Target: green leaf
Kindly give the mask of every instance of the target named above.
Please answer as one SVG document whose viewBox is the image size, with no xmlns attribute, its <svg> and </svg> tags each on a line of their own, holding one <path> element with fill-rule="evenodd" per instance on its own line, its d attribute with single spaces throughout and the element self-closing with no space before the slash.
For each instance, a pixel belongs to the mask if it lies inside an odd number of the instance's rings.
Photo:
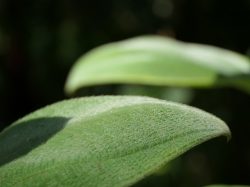
<svg viewBox="0 0 250 187">
<path fill-rule="evenodd" d="M 198 144 L 221 135 L 230 137 L 230 130 L 224 122 L 210 114 L 192 107 L 147 97 L 123 96 L 101 96 L 67 100 L 46 107 L 28 115 L 14 123 L 0 134 L 0 182 L 0 186 L 85 186 L 92 187 L 128 186 L 158 170 L 162 166 Z"/>
<path fill-rule="evenodd" d="M 65 89 L 68 94 L 71 94 L 82 87 L 87 86 L 116 83 L 137 84 L 168 86 L 201 87 L 220 86 L 235 86 L 244 89 L 250 93 L 250 67 L 249 58 L 231 51 L 206 45 L 186 43 L 174 40 L 169 38 L 157 36 L 143 36 L 109 44 L 99 47 L 91 51 L 79 59 L 70 72 L 66 84 Z"/>
</svg>

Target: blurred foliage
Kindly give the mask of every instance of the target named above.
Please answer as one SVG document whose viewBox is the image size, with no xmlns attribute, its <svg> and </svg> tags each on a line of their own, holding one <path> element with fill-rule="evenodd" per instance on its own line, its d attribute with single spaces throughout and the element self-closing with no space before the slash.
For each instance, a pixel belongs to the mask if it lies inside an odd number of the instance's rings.
<svg viewBox="0 0 250 187">
<path fill-rule="evenodd" d="M 171 36 L 181 40 L 214 45 L 237 51 L 243 54 L 249 54 L 250 48 L 250 0 L 244 0 L 152 0 L 137 0 L 87 1 L 65 0 L 61 1 L 37 0 L 33 1 L 1 0 L 0 6 L 0 124 L 2 129 L 18 118 L 40 107 L 65 98 L 63 87 L 69 69 L 79 56 L 91 49 L 102 44 L 144 34 L 158 34 Z M 210 112 L 224 119 L 229 125 L 233 134 L 233 138 L 227 145 L 211 142 L 205 144 L 184 155 L 174 166 L 169 174 L 158 176 L 153 176 L 138 184 L 145 186 L 164 186 L 168 184 L 172 186 L 189 186 L 193 187 L 215 183 L 242 184 L 250 184 L 250 135 L 249 113 L 250 97 L 242 92 L 230 89 L 215 89 L 209 90 L 195 89 L 193 98 L 190 104 Z M 118 85 L 90 87 L 81 91 L 81 95 L 117 94 L 122 86 Z"/>
</svg>

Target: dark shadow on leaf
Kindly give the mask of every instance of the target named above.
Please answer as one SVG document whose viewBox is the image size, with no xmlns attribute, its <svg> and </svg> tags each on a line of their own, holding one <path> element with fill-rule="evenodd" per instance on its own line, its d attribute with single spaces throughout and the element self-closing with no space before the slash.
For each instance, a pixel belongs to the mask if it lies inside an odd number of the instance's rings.
<svg viewBox="0 0 250 187">
<path fill-rule="evenodd" d="M 241 74 L 229 76 L 225 76 L 220 74 L 220 75 L 217 76 L 217 79 L 215 83 L 215 86 L 222 86 L 226 87 L 231 86 L 238 89 L 243 91 L 249 94 L 250 94 L 250 74 Z"/>
<path fill-rule="evenodd" d="M 8 163 L 28 153 L 37 147 L 43 144 L 60 131 L 64 128 L 69 119 L 70 118 L 58 117 L 49 117 L 47 118 L 39 118 L 18 123 L 6 130 L 0 134 L 0 166 Z"/>
</svg>

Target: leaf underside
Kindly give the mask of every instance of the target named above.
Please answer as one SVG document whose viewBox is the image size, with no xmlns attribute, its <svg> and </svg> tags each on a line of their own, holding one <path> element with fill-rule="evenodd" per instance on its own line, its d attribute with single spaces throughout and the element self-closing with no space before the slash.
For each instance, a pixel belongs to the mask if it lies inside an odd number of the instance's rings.
<svg viewBox="0 0 250 187">
<path fill-rule="evenodd" d="M 143 36 L 105 45 L 97 48 L 91 51 L 79 59 L 73 67 L 69 74 L 65 87 L 65 91 L 70 95 L 82 87 L 106 84 L 138 84 L 162 86 L 200 87 L 221 86 L 231 86 L 240 88 L 250 93 L 250 63 L 248 58 L 232 51 L 206 45 L 186 43 L 165 37 L 157 36 Z"/>
<path fill-rule="evenodd" d="M 221 135 L 229 137 L 230 131 L 223 121 L 201 110 L 183 105 L 147 97 L 119 96 L 100 96 L 67 100 L 46 107 L 28 115 L 14 123 L 0 134 L 0 186 L 86 186 L 90 187 L 105 186 L 128 186 L 149 175 L 170 161 L 198 144 Z"/>
</svg>

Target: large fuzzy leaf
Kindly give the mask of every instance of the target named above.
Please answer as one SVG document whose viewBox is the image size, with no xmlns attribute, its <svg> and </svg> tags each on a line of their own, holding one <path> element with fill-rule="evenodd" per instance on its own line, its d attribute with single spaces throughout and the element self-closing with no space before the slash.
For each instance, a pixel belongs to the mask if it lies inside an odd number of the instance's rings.
<svg viewBox="0 0 250 187">
<path fill-rule="evenodd" d="M 143 36 L 102 46 L 93 50 L 80 58 L 70 72 L 65 88 L 67 93 L 71 94 L 80 88 L 86 86 L 116 83 L 127 83 L 136 84 L 157 85 L 207 87 L 217 85 L 226 85 L 240 87 L 250 92 L 250 61 L 244 56 L 231 51 L 205 45 L 185 43 L 174 40 L 169 38 L 157 36 Z"/>
<path fill-rule="evenodd" d="M 0 159 L 1 163 L 0 174 L 0 186 L 83 186 L 94 187 L 127 186 L 150 174 L 171 160 L 193 147 L 212 138 L 224 135 L 230 137 L 230 131 L 224 122 L 210 114 L 194 108 L 183 105 L 156 99 L 145 97 L 121 96 L 100 96 L 63 101 L 41 109 L 17 121 L 0 134 Z"/>
</svg>

